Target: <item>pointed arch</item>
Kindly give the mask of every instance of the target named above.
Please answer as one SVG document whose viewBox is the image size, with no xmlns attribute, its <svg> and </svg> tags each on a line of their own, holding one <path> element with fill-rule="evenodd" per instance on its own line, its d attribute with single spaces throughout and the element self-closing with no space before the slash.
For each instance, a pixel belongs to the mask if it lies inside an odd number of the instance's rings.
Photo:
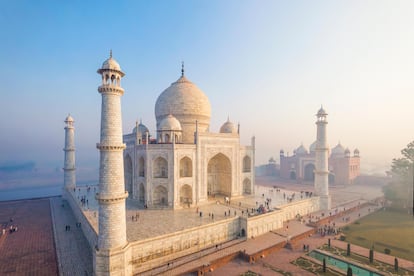
<svg viewBox="0 0 414 276">
<path fill-rule="evenodd" d="M 139 184 L 138 195 L 138 199 L 140 203 L 145 203 L 145 191 L 144 184 L 142 183 Z"/>
<path fill-rule="evenodd" d="M 132 160 L 128 153 L 124 159 L 124 180 L 125 190 L 129 193 L 129 197 L 132 197 L 132 191 L 133 179 L 132 175 L 133 175 L 132 169 L 133 171 Z"/>
<path fill-rule="evenodd" d="M 246 155 L 243 159 L 243 172 L 251 172 L 251 159 L 250 157 Z"/>
<path fill-rule="evenodd" d="M 249 178 L 245 178 L 245 180 L 243 182 L 243 193 L 246 194 L 251 194 L 251 182 Z"/>
<path fill-rule="evenodd" d="M 155 159 L 153 165 L 153 177 L 156 178 L 168 178 L 168 163 L 166 159 L 161 157 L 159 157 Z"/>
<path fill-rule="evenodd" d="M 304 169 L 304 180 L 307 181 L 314 181 L 315 176 L 314 178 L 315 172 L 314 174 L 315 169 L 315 165 L 311 163 L 310 163 L 306 165 Z"/>
<path fill-rule="evenodd" d="M 141 177 L 145 177 L 145 161 L 144 157 L 141 156 L 139 159 L 138 164 L 138 168 L 139 174 L 137 174 Z"/>
<path fill-rule="evenodd" d="M 230 159 L 222 153 L 217 153 L 208 163 L 207 173 L 208 175 L 208 195 L 214 195 L 219 194 L 227 196 L 231 196 L 232 178 L 232 171 Z"/>
<path fill-rule="evenodd" d="M 188 157 L 183 157 L 180 161 L 180 177 L 192 177 L 192 160 Z"/>
<path fill-rule="evenodd" d="M 190 185 L 186 184 L 184 184 L 180 189 L 180 203 L 183 205 L 187 205 L 192 203 L 192 189 Z"/>
<path fill-rule="evenodd" d="M 168 191 L 164 186 L 160 185 L 154 189 L 153 196 L 153 205 L 158 206 L 168 206 Z"/>
</svg>

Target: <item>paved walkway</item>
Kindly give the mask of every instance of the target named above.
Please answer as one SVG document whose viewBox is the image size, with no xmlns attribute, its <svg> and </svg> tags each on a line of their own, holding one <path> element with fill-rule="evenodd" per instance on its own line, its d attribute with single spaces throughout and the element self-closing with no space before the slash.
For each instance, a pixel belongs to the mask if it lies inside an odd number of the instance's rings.
<svg viewBox="0 0 414 276">
<path fill-rule="evenodd" d="M 5 234 L 0 233 L 0 275 L 57 275 L 58 271 L 55 246 L 53 240 L 53 234 L 52 223 L 49 204 L 49 199 L 24 200 L 0 202 L 0 230 L 6 229 Z M 17 226 L 17 231 L 10 232 L 10 227 L 15 229 Z"/>
<path fill-rule="evenodd" d="M 91 250 L 87 241 L 83 234 L 81 229 L 76 227 L 76 220 L 68 204 L 59 197 L 50 198 L 50 205 L 52 212 L 52 216 L 54 228 L 54 234 L 57 251 L 59 267 L 59 274 L 62 276 L 71 275 L 80 275 L 78 276 L 92 275 L 92 258 L 93 258 Z M 66 226 L 70 226 L 70 230 L 66 232 Z"/>
</svg>

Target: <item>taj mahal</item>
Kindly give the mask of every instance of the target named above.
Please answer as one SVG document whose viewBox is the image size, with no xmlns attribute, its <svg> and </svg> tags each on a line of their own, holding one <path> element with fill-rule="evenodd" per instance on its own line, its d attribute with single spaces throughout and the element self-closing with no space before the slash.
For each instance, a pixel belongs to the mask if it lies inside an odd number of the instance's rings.
<svg viewBox="0 0 414 276">
<path fill-rule="evenodd" d="M 126 145 L 124 153 L 124 172 L 126 189 L 131 197 L 138 200 L 149 208 L 166 207 L 177 209 L 185 206 L 198 205 L 208 202 L 208 197 L 223 196 L 231 198 L 252 194 L 254 182 L 254 137 L 250 146 L 240 146 L 239 128 L 228 120 L 223 124 L 218 133 L 210 132 L 210 125 L 211 107 L 207 97 L 197 86 L 186 78 L 182 67 L 181 77 L 173 83 L 157 98 L 155 109 L 157 128 L 156 138 L 152 138 L 147 127 L 140 122 L 135 127 L 131 133 L 123 136 L 123 140 Z M 121 71 L 118 63 L 113 59 L 109 59 L 104 66 L 112 70 Z M 106 82 L 110 77 L 103 77 Z"/>
<path fill-rule="evenodd" d="M 121 79 L 126 75 L 111 54 L 97 71 L 101 78 L 98 90 L 101 96 L 100 139 L 96 146 L 100 154 L 99 181 L 96 186 L 83 187 L 76 184 L 75 147 L 75 121 L 70 115 L 65 119 L 64 178 L 63 198 L 71 208 L 92 251 L 94 275 L 140 275 L 159 267 L 165 267 L 178 258 L 204 252 L 221 244 L 245 241 L 283 227 L 285 221 L 321 210 L 330 210 L 331 206 L 328 184 L 327 112 L 321 107 L 316 115 L 316 141 L 315 148 L 314 193 L 309 196 L 292 196 L 289 200 L 275 190 L 267 199 L 255 182 L 255 137 L 251 138 L 251 145 L 240 145 L 240 126 L 233 123 L 228 119 L 217 132 L 210 129 L 210 123 L 212 107 L 206 94 L 186 77 L 183 66 L 179 78 L 163 91 L 158 97 L 155 105 L 156 133 L 151 133 L 143 123 L 138 121 L 125 135 L 122 130 L 121 99 L 125 92 L 121 85 Z"/>
</svg>

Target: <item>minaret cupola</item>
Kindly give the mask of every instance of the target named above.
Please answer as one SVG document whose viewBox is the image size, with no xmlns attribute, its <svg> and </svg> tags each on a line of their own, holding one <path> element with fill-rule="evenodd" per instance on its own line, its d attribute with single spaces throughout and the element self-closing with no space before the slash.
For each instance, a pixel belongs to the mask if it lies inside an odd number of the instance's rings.
<svg viewBox="0 0 414 276">
<path fill-rule="evenodd" d="M 115 88 L 115 87 L 123 91 L 124 91 L 121 87 L 121 78 L 125 76 L 125 75 L 124 71 L 123 73 L 119 64 L 112 56 L 112 49 L 110 52 L 110 57 L 106 60 L 103 63 L 101 68 L 97 70 L 98 73 L 102 75 L 102 84 L 100 87 L 109 89 L 110 88 Z"/>
</svg>

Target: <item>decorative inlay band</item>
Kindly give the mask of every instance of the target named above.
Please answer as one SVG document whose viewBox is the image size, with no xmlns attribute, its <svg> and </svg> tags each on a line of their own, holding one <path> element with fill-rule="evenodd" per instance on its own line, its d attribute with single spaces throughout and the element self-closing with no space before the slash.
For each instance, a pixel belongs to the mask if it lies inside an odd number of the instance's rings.
<svg viewBox="0 0 414 276">
<path fill-rule="evenodd" d="M 103 196 L 98 193 L 95 195 L 95 199 L 99 201 L 101 203 L 106 204 L 104 203 L 108 204 L 124 200 L 128 197 L 128 192 L 125 192 L 125 194 L 116 196 Z"/>
<path fill-rule="evenodd" d="M 103 145 L 99 143 L 97 143 L 96 146 L 99 150 L 112 151 L 116 151 L 123 150 L 127 147 L 126 146 L 125 144 L 117 145 Z"/>
<path fill-rule="evenodd" d="M 109 86 L 103 85 L 99 87 L 98 90 L 101 93 L 110 93 L 119 95 L 123 95 L 124 93 L 124 89 L 120 87 L 114 86 Z"/>
</svg>

